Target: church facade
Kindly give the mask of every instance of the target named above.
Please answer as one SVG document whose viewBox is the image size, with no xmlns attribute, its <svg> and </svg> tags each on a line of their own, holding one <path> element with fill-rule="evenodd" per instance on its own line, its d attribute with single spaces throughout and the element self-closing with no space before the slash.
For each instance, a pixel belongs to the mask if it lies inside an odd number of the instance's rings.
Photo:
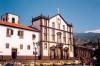
<svg viewBox="0 0 100 66">
<path fill-rule="evenodd" d="M 39 17 L 32 18 L 32 25 L 30 26 L 21 25 L 20 22 L 19 16 L 18 16 L 11 14 L 7 13 L 1 16 L 0 25 L 0 29 L 1 27 L 0 32 L 0 60 L 7 60 L 16 59 L 20 60 L 18 59 L 25 60 L 31 60 L 35 59 L 35 55 L 36 57 L 36 59 L 70 59 L 74 58 L 74 53 L 73 36 L 73 26 L 65 21 L 61 15 L 59 14 L 57 14 L 51 17 L 47 17 L 42 15 L 38 16 Z M 36 44 L 38 41 L 38 47 L 36 49 L 36 54 L 35 51 L 34 47 L 35 47 L 34 43 Z"/>
</svg>

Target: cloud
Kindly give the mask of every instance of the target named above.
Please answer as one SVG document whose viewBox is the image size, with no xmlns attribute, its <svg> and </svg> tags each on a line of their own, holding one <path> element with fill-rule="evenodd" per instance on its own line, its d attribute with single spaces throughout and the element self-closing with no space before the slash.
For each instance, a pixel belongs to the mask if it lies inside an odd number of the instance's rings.
<svg viewBox="0 0 100 66">
<path fill-rule="evenodd" d="M 100 33 L 100 29 L 95 30 L 85 31 L 85 33 Z"/>
</svg>

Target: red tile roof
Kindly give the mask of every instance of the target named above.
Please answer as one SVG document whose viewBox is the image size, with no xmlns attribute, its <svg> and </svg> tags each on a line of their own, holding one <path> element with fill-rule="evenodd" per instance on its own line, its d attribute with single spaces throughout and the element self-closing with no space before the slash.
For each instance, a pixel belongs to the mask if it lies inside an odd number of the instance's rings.
<svg viewBox="0 0 100 66">
<path fill-rule="evenodd" d="M 34 28 L 31 28 L 31 27 L 19 24 L 12 23 L 0 20 L 0 25 L 3 25 L 13 27 L 23 29 L 33 31 L 40 31 Z"/>
</svg>

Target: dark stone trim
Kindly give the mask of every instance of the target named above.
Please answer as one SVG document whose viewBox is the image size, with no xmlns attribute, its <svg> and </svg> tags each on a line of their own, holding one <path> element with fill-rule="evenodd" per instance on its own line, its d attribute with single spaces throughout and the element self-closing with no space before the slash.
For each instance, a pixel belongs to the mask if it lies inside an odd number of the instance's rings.
<svg viewBox="0 0 100 66">
<path fill-rule="evenodd" d="M 41 25 L 39 26 L 45 27 L 51 29 L 57 30 L 69 33 L 73 34 L 73 32 L 66 31 L 54 28 L 46 26 Z"/>
<path fill-rule="evenodd" d="M 8 21 L 8 13 L 6 13 L 6 21 Z"/>
<path fill-rule="evenodd" d="M 44 16 L 41 14 L 40 16 L 33 18 L 32 17 L 32 22 L 36 21 L 40 19 L 44 19 L 49 20 L 54 17 L 58 15 L 62 18 L 65 23 L 70 27 L 73 27 L 72 24 L 67 23 L 67 21 L 65 21 L 63 17 L 59 14 L 57 14 L 49 18 L 49 17 Z"/>
<path fill-rule="evenodd" d="M 32 17 L 32 22 L 36 21 L 40 19 L 44 19 L 49 20 L 49 18 L 45 16 L 41 15 L 40 16 L 33 18 Z"/>
<path fill-rule="evenodd" d="M 48 33 L 48 41 L 49 41 L 50 41 L 50 34 L 49 36 L 50 32 L 48 31 L 51 30 L 47 28 L 48 30 L 47 34 Z M 48 48 L 48 56 L 50 60 L 50 49 Z M 49 27 L 50 20 L 48 20 L 48 25 Z M 51 47 L 50 46 L 49 42 L 48 42 L 48 47 Z M 49 19 L 49 16 L 48 17 Z"/>
<path fill-rule="evenodd" d="M 40 45 L 40 60 L 42 58 L 43 54 L 43 41 L 42 43 L 43 37 L 43 33 L 42 35 L 43 29 L 41 25 L 40 28 L 40 32 L 41 30 L 40 35 L 40 39 L 41 37 L 40 42 L 41 40 Z M 41 18 L 40 21 L 40 25 L 44 24 L 43 23 Z"/>
<path fill-rule="evenodd" d="M 58 42 L 47 41 L 43 41 L 42 39 L 42 42 L 54 43 L 58 44 Z M 72 44 L 60 43 L 66 45 L 70 45 Z M 74 46 L 73 44 L 72 46 Z"/>
</svg>

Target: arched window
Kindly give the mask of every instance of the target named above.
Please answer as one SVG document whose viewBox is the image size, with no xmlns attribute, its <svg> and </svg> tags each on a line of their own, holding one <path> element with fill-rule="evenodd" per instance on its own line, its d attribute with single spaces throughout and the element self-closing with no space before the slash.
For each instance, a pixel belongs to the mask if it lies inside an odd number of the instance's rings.
<svg viewBox="0 0 100 66">
<path fill-rule="evenodd" d="M 12 23 L 15 23 L 15 18 L 12 18 Z"/>
<path fill-rule="evenodd" d="M 57 42 L 60 43 L 61 43 L 61 37 L 62 33 L 60 32 L 58 32 L 57 35 Z"/>
<path fill-rule="evenodd" d="M 3 18 L 3 21 L 5 21 L 5 18 Z"/>
</svg>

